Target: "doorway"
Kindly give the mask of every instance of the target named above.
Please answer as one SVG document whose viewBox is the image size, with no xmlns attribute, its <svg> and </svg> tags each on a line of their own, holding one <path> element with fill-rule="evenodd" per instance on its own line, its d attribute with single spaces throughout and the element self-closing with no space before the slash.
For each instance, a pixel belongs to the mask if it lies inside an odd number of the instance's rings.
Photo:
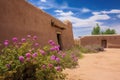
<svg viewBox="0 0 120 80">
<path fill-rule="evenodd" d="M 101 46 L 104 48 L 107 48 L 107 40 L 102 40 L 101 42 Z"/>
<path fill-rule="evenodd" d="M 62 50 L 62 45 L 61 34 L 57 34 L 57 41 L 60 47 L 60 50 Z"/>
</svg>

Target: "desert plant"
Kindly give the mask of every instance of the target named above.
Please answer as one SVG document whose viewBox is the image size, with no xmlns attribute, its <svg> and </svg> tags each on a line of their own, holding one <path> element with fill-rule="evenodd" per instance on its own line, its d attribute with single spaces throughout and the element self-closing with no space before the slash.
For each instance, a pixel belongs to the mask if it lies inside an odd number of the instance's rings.
<svg viewBox="0 0 120 80">
<path fill-rule="evenodd" d="M 100 51 L 104 51 L 104 48 L 98 45 L 89 45 L 82 47 L 84 46 L 77 45 L 73 47 L 75 48 L 72 49 L 72 51 L 78 51 L 76 53 L 78 54 L 75 54 L 80 56 L 78 57 L 82 57 L 82 54 L 80 53 L 95 53 Z M 78 53 L 79 51 L 79 55 Z"/>
<path fill-rule="evenodd" d="M 98 45 L 88 45 L 84 47 L 86 49 L 86 53 L 95 53 L 100 51 L 104 51 L 104 48 Z"/>
<path fill-rule="evenodd" d="M 34 36 L 28 35 L 27 38 L 22 38 L 20 42 L 17 37 L 15 37 L 11 40 L 13 41 L 5 40 L 4 43 L 5 48 L 3 49 L 2 50 L 2 54 L 0 56 L 0 76 L 4 77 L 4 79 L 2 80 L 64 80 L 66 75 L 61 72 L 66 68 L 71 67 L 72 67 L 77 65 L 77 61 L 78 59 L 76 55 L 72 53 L 73 54 L 68 54 L 64 52 L 59 50 L 59 45 L 55 44 L 55 42 L 51 40 L 49 40 L 48 45 L 41 48 L 38 46 L 40 45 L 37 41 L 36 43 L 37 36 Z M 75 65 L 69 65 L 69 63 L 73 64 Z"/>
</svg>

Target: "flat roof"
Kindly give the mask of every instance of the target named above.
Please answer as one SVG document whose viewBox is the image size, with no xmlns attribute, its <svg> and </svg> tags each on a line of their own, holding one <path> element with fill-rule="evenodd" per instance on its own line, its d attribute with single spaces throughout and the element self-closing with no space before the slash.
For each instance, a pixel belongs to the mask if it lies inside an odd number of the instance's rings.
<svg viewBox="0 0 120 80">
<path fill-rule="evenodd" d="M 83 36 L 79 36 L 79 38 L 90 37 L 105 37 L 103 36 L 110 37 L 114 36 L 112 37 L 116 36 L 120 36 L 120 34 L 109 34 L 111 35 L 108 34 L 106 35 L 95 35 Z"/>
</svg>

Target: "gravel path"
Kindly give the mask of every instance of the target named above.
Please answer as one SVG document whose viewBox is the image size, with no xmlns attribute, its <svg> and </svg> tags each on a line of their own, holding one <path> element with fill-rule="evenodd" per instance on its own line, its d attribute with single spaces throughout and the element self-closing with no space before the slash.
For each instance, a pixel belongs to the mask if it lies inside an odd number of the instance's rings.
<svg viewBox="0 0 120 80">
<path fill-rule="evenodd" d="M 77 68 L 71 69 L 66 69 L 64 72 L 68 74 L 68 79 L 65 80 L 120 80 L 120 49 L 107 49 L 103 52 L 102 52 L 91 54 L 84 54 L 84 57 L 83 58 L 79 60 L 79 66 L 78 64 Z"/>
</svg>

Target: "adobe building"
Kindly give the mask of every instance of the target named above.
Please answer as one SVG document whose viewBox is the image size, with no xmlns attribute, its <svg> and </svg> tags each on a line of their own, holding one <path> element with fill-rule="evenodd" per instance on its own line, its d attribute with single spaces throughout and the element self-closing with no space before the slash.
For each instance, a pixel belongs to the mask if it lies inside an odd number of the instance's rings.
<svg viewBox="0 0 120 80">
<path fill-rule="evenodd" d="M 71 48 L 74 44 L 72 28 L 72 26 L 71 22 L 67 21 L 64 22 L 64 23 L 48 14 L 24 0 L 0 0 L 0 43 L 1 43 L 6 39 L 11 39 L 13 37 L 20 37 L 20 38 L 24 37 L 29 34 L 38 36 L 38 42 L 39 42 L 41 46 L 48 44 L 49 39 L 54 41 L 60 45 L 62 49 L 66 49 Z"/>
<path fill-rule="evenodd" d="M 120 48 L 120 35 L 92 35 L 90 36 L 85 36 L 80 38 L 80 45 L 82 46 L 93 45 L 97 45 L 101 46 L 105 48 Z"/>
</svg>

